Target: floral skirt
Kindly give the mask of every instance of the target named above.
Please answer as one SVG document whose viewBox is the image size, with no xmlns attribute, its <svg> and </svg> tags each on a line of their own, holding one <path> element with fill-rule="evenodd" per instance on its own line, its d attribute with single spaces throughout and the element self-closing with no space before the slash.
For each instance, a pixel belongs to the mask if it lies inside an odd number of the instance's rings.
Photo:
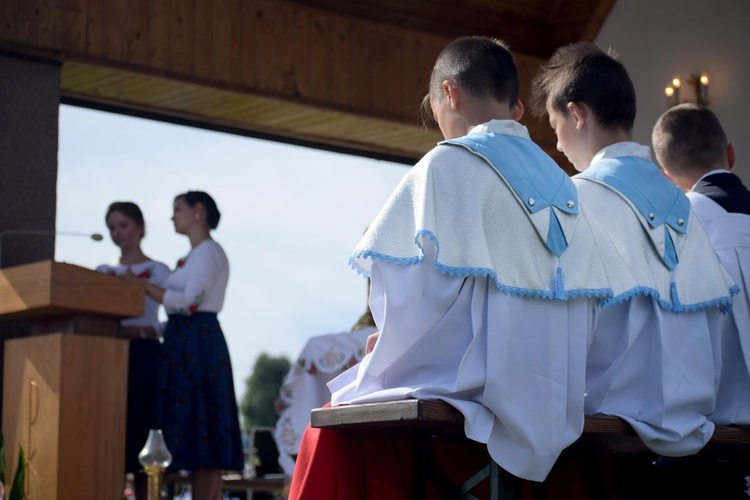
<svg viewBox="0 0 750 500">
<path fill-rule="evenodd" d="M 230 470 L 243 470 L 243 453 L 237 406 L 233 382 L 231 362 L 226 342 L 215 313 L 198 312 L 191 315 L 170 315 L 164 334 L 163 355 L 160 365 L 160 396 L 157 409 L 159 424 L 173 459 L 169 470 L 219 469 Z"/>
</svg>

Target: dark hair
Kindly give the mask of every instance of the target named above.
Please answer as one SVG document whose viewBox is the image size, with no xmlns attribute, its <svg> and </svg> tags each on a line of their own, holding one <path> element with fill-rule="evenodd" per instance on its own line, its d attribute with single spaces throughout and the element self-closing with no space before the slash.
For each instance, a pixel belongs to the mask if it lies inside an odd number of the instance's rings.
<svg viewBox="0 0 750 500">
<path fill-rule="evenodd" d="M 726 160 L 727 137 L 716 115 L 708 108 L 694 104 L 681 104 L 668 110 L 659 118 L 652 132 L 652 141 L 657 160 L 662 167 L 678 175 L 682 175 L 698 171 L 708 171 L 718 164 Z"/>
<path fill-rule="evenodd" d="M 206 213 L 206 221 L 210 229 L 216 229 L 218 225 L 221 215 L 213 198 L 205 192 L 199 191 L 188 191 L 188 192 L 175 196 L 175 200 L 182 198 L 191 207 L 195 207 L 195 205 L 199 203 L 203 205 Z"/>
<path fill-rule="evenodd" d="M 117 212 L 131 219 L 142 229 L 141 238 L 145 237 L 145 221 L 141 210 L 134 202 L 124 202 L 118 201 L 110 204 L 105 215 L 105 225 L 109 217 L 113 212 Z"/>
<path fill-rule="evenodd" d="M 488 95 L 501 102 L 507 102 L 511 109 L 518 101 L 519 87 L 517 69 L 512 55 L 506 43 L 500 40 L 488 37 L 473 36 L 458 38 L 447 45 L 438 56 L 431 73 L 428 96 L 423 101 L 423 111 L 429 104 L 429 95 L 439 96 L 441 83 L 447 79 L 451 79 L 473 96 L 481 99 Z"/>
<path fill-rule="evenodd" d="M 612 50 L 605 52 L 592 43 L 577 43 L 564 46 L 556 50 L 548 62 L 542 66 L 532 81 L 532 90 L 530 102 L 533 114 L 538 117 L 543 117 L 546 112 L 546 106 L 549 101 L 552 108 L 564 115 L 568 114 L 567 103 L 585 103 L 592 111 L 598 124 L 605 129 L 610 130 L 620 129 L 632 131 L 636 114 L 636 99 L 634 87 L 626 70 Z"/>
</svg>

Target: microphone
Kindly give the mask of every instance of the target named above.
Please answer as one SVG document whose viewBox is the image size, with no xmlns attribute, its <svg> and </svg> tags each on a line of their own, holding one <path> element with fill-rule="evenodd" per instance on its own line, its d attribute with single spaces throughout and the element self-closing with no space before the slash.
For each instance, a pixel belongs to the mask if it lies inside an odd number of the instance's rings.
<svg viewBox="0 0 750 500">
<path fill-rule="evenodd" d="M 45 230 L 23 229 L 9 229 L 0 232 L 0 267 L 2 267 L 2 238 L 7 235 L 39 235 L 54 236 L 58 235 L 73 236 L 86 236 L 97 242 L 103 240 L 103 235 L 99 233 L 93 233 L 77 232 L 65 231 Z"/>
</svg>

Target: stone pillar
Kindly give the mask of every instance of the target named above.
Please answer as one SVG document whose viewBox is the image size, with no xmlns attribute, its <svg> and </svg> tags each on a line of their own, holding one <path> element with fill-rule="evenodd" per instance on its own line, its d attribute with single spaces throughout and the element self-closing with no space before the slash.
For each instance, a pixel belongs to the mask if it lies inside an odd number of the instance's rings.
<svg viewBox="0 0 750 500">
<path fill-rule="evenodd" d="M 55 230 L 58 138 L 58 114 L 60 99 L 60 85 L 61 63 L 53 61 L 13 57 L 0 53 L 0 236 L 0 267 L 9 267 L 42 260 L 54 259 L 54 236 L 20 235 L 9 232 L 17 229 Z M 11 322 L 2 321 L 0 325 L 0 405 L 2 401 L 2 380 L 5 339 L 24 334 L 24 328 Z"/>
<path fill-rule="evenodd" d="M 12 234 L 11 230 L 55 230 L 58 138 L 58 114 L 60 99 L 60 83 L 61 63 L 54 61 L 11 57 L 0 53 L 0 236 L 0 267 L 7 267 L 54 258 L 54 236 Z"/>
</svg>

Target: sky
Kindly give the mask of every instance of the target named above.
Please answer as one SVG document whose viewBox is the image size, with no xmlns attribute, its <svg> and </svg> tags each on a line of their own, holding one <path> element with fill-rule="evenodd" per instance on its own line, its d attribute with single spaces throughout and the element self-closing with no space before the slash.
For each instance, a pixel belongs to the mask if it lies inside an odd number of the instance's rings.
<svg viewBox="0 0 750 500">
<path fill-rule="evenodd" d="M 141 245 L 147 256 L 173 267 L 190 249 L 188 238 L 175 233 L 170 219 L 174 196 L 189 190 L 204 190 L 216 200 L 222 218 L 212 237 L 223 246 L 230 263 L 230 277 L 223 310 L 218 314 L 232 358 L 236 394 L 239 402 L 245 391 L 245 383 L 259 354 L 284 355 L 293 363 L 309 337 L 349 330 L 367 308 L 367 281 L 348 266 L 348 258 L 362 234 L 410 167 L 398 164 L 81 108 L 60 105 L 56 230 L 104 234 L 101 243 L 80 236 L 58 235 L 54 259 L 88 268 L 117 260 L 120 251 L 109 238 L 104 219 L 107 206 L 114 201 L 132 201 L 139 205 L 146 220 L 146 236 Z"/>
</svg>

